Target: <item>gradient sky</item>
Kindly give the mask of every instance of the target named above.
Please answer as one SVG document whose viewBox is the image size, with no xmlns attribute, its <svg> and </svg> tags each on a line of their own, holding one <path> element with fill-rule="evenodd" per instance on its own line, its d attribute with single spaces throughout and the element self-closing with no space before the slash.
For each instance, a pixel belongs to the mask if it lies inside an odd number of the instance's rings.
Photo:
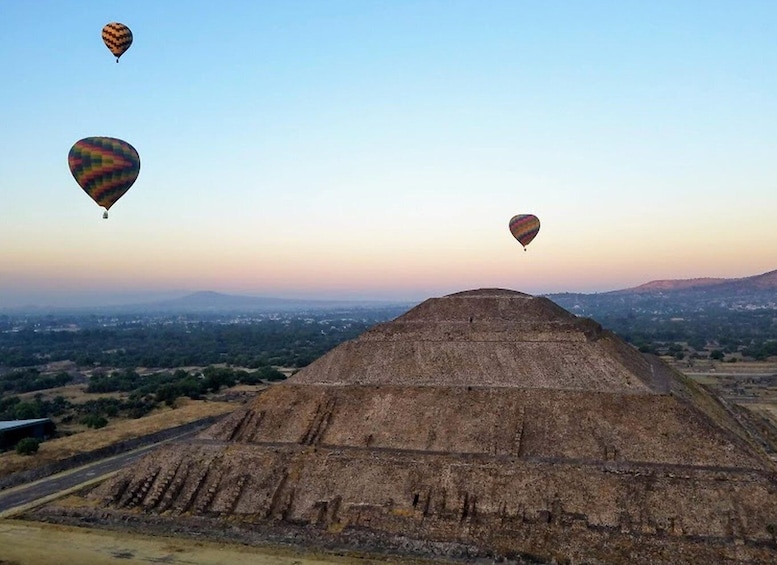
<svg viewBox="0 0 777 565">
<path fill-rule="evenodd" d="M 607 291 L 665 278 L 742 277 L 777 269 L 777 1 L 715 0 L 594 1 L 512 0 L 107 1 L 2 1 L 0 6 L 0 305 L 98 303 L 133 294 L 204 290 L 281 297 L 419 299 L 472 288 L 501 287 L 530 293 Z M 139 151 L 143 167 L 136 183 L 103 220 L 102 211 L 78 186 L 68 170 L 67 153 L 76 140 L 97 134 L 125 139 Z M 130 26 L 135 41 L 118 65 L 100 39 L 101 27 L 112 20 Z M 543 221 L 539 235 L 525 253 L 506 228 L 510 217 L 533 212 Z"/>
</svg>

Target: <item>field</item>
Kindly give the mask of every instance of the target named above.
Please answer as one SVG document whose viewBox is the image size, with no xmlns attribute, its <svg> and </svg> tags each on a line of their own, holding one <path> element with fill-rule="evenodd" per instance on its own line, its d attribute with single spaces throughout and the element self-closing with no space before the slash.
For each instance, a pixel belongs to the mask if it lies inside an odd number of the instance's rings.
<svg viewBox="0 0 777 565">
<path fill-rule="evenodd" d="M 671 358 L 663 358 L 671 365 L 711 391 L 730 405 L 734 405 L 750 413 L 763 439 L 770 447 L 772 457 L 777 459 L 777 361 L 742 361 L 734 363 L 710 361 L 709 360 L 689 366 L 682 361 L 678 362 Z"/>
<path fill-rule="evenodd" d="M 367 565 L 381 563 L 400 563 L 408 565 L 430 563 L 426 561 L 383 557 L 316 552 L 301 552 L 291 548 L 271 547 L 250 547 L 239 545 L 182 538 L 161 537 L 16 521 L 5 520 L 0 522 L 0 565 L 91 565 L 164 563 L 174 565 L 231 565 L 235 564 L 270 565 Z"/>
</svg>

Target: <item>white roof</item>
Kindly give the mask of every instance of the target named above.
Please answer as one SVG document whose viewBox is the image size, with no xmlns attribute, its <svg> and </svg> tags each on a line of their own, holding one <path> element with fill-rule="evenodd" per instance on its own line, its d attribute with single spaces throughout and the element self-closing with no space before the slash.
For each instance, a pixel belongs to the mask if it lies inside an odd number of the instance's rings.
<svg viewBox="0 0 777 565">
<path fill-rule="evenodd" d="M 0 432 L 18 428 L 36 424 L 41 423 L 48 422 L 51 420 L 48 418 L 41 418 L 37 419 L 17 420 L 0 421 Z"/>
</svg>

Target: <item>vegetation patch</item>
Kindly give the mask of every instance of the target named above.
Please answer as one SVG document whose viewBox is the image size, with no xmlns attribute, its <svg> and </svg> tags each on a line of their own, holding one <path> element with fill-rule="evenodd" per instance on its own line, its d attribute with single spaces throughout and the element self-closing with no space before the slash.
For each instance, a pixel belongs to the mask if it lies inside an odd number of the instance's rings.
<svg viewBox="0 0 777 565">
<path fill-rule="evenodd" d="M 71 456 L 92 451 L 124 441 L 148 435 L 209 417 L 228 413 L 235 409 L 235 404 L 223 402 L 182 400 L 176 409 L 161 408 L 143 418 L 132 420 L 129 426 L 127 420 L 116 420 L 99 429 L 88 429 L 80 433 L 55 438 L 41 443 L 39 450 L 33 457 L 23 456 L 11 451 L 0 454 L 0 476 L 26 470 L 64 459 Z"/>
</svg>

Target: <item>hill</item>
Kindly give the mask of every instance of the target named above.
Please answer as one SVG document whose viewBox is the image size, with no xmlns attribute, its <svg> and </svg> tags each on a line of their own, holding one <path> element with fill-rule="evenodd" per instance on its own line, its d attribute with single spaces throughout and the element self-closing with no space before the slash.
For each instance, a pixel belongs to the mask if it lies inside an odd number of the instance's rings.
<svg viewBox="0 0 777 565">
<path fill-rule="evenodd" d="M 259 296 L 226 294 L 212 291 L 198 291 L 180 296 L 158 300 L 105 304 L 98 302 L 88 306 L 46 306 L 32 305 L 0 308 L 0 314 L 18 315 L 23 314 L 39 315 L 56 314 L 82 314 L 98 312 L 104 314 L 180 314 L 283 313 L 313 311 L 332 311 L 402 307 L 405 309 L 411 306 L 410 302 L 383 300 L 336 300 L 314 299 L 295 299 Z"/>
<path fill-rule="evenodd" d="M 777 355 L 777 324 L 774 320 L 777 309 L 777 270 L 759 275 L 735 279 L 698 279 L 653 281 L 633 288 L 595 294 L 567 293 L 546 295 L 554 302 L 579 316 L 590 317 L 636 346 L 663 353 L 694 355 L 700 352 L 718 350 L 725 352 L 730 360 L 739 355 L 758 360 Z"/>
<path fill-rule="evenodd" d="M 310 310 L 328 310 L 370 308 L 395 305 L 399 302 L 358 300 L 327 300 L 291 299 L 270 297 L 226 294 L 210 291 L 199 291 L 179 298 L 143 304 L 132 305 L 134 309 L 161 312 L 244 312 L 296 312 Z"/>
<path fill-rule="evenodd" d="M 711 291 L 722 294 L 729 293 L 741 293 L 765 291 L 777 291 L 777 269 L 763 274 L 747 277 L 730 279 L 722 278 L 700 278 L 673 280 L 658 280 L 649 282 L 639 286 L 628 289 L 613 291 L 608 294 L 615 294 L 619 295 L 633 293 L 645 293 L 660 292 L 664 293 L 677 291 L 698 290 Z"/>
</svg>

